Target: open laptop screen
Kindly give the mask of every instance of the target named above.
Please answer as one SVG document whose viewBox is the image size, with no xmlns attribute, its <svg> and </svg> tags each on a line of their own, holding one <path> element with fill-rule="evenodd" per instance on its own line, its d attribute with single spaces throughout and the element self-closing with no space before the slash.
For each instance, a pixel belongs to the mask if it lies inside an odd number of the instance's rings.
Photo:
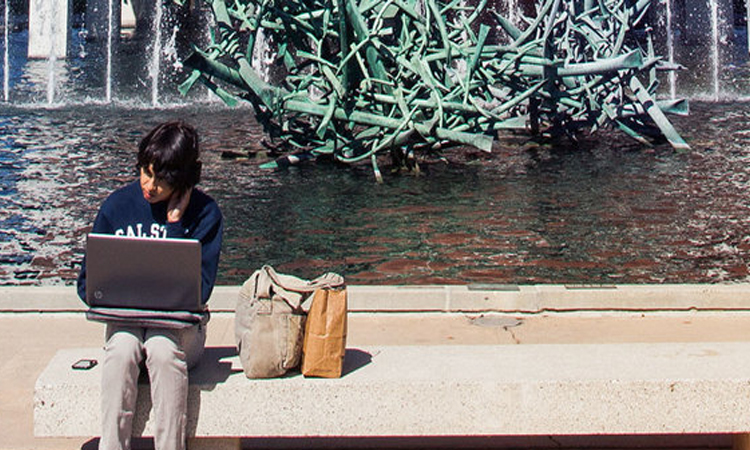
<svg viewBox="0 0 750 450">
<path fill-rule="evenodd" d="M 201 311 L 201 247 L 199 241 L 190 239 L 161 239 L 128 237 L 90 233 L 87 238 L 86 259 L 86 296 L 88 304 L 92 307 L 133 308 L 166 311 Z"/>
</svg>

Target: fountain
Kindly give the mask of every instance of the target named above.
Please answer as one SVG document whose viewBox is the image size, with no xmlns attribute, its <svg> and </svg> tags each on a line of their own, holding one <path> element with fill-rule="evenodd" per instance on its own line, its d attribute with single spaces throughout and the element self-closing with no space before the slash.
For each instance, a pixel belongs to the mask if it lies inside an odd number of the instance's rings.
<svg viewBox="0 0 750 450">
<path fill-rule="evenodd" d="M 270 64 L 273 60 L 274 56 L 271 48 L 272 44 L 262 28 L 259 28 L 255 36 L 255 47 L 251 64 L 253 68 L 261 77 L 265 81 L 270 81 Z"/>
<path fill-rule="evenodd" d="M 159 84 L 167 79 L 173 80 L 179 76 L 180 68 L 163 66 L 164 48 L 162 26 L 179 9 L 170 3 L 159 4 L 146 13 L 142 13 L 142 21 L 151 23 L 152 29 L 143 30 L 136 36 L 121 34 L 121 0 L 88 0 L 85 11 L 74 11 L 65 32 L 59 31 L 60 23 L 46 19 L 51 14 L 45 10 L 42 18 L 35 20 L 35 30 L 26 31 L 27 13 L 22 11 L 14 15 L 10 8 L 5 9 L 9 23 L 5 28 L 4 53 L 6 57 L 3 62 L 4 92 L 3 100 L 7 103 L 45 105 L 114 103 L 137 104 L 153 107 L 184 102 L 176 89 L 162 94 Z M 58 2 L 36 2 L 48 8 Z M 28 12 L 39 15 L 39 5 Z M 67 33 L 70 41 L 66 45 L 64 37 Z M 77 49 L 68 54 L 66 49 Z M 178 36 L 176 41 L 185 41 Z"/>
<path fill-rule="evenodd" d="M 666 20 L 668 25 L 667 29 L 668 35 L 666 43 L 668 50 L 669 60 L 669 64 L 676 65 L 674 48 L 675 36 L 675 30 L 673 16 L 673 0 L 668 0 L 667 5 L 668 7 L 666 11 Z M 671 71 L 669 75 L 669 86 L 670 98 L 676 98 L 677 86 L 676 80 L 677 76 L 676 71 Z"/>
<path fill-rule="evenodd" d="M 149 72 L 151 79 L 151 105 L 155 107 L 159 105 L 159 82 L 162 51 L 162 29 L 163 13 L 164 7 L 161 1 L 157 0 L 154 3 L 153 38 L 151 59 L 149 68 Z"/>
<path fill-rule="evenodd" d="M 3 10 L 4 21 L 3 26 L 4 43 L 3 60 L 3 98 L 6 103 L 9 101 L 9 92 L 10 88 L 9 83 L 9 55 L 10 51 L 9 46 L 9 39 L 10 9 L 9 0 L 5 0 Z"/>
<path fill-rule="evenodd" d="M 657 51 L 665 56 L 671 65 L 684 66 L 687 70 L 667 75 L 668 81 L 660 92 L 666 97 L 704 97 L 716 99 L 725 95 L 729 97 L 747 96 L 748 78 L 743 71 L 741 62 L 747 58 L 735 54 L 748 45 L 730 37 L 737 34 L 733 28 L 734 17 L 745 11 L 734 11 L 730 0 L 690 0 L 686 2 L 664 1 L 654 2 L 653 10 L 659 14 L 647 26 L 663 29 L 661 42 L 656 42 Z M 149 55 L 146 78 L 140 81 L 127 78 L 141 77 L 142 73 L 129 67 L 133 58 L 116 61 L 112 53 L 120 43 L 119 28 L 120 0 L 89 0 L 90 4 L 96 5 L 97 12 L 87 11 L 85 20 L 101 22 L 106 25 L 97 27 L 85 22 L 89 34 L 81 47 L 92 49 L 85 52 L 89 60 L 72 55 L 64 60 L 66 44 L 55 44 L 57 66 L 64 65 L 63 73 L 71 67 L 93 73 L 99 69 L 104 73 L 99 77 L 93 77 L 101 80 L 101 102 L 124 101 L 128 102 L 147 92 L 149 97 L 137 100 L 155 107 L 160 101 L 179 102 L 179 97 L 173 94 L 177 89 L 163 90 L 159 86 L 169 79 L 173 83 L 182 76 L 178 70 L 164 75 L 157 72 L 164 70 L 159 54 L 164 44 L 161 28 L 166 19 L 165 12 L 171 8 L 170 3 L 154 2 L 155 7 L 144 15 L 153 26 L 149 34 L 150 49 L 141 55 Z M 57 35 L 82 40 L 68 30 L 51 33 L 52 23 L 44 22 L 45 31 L 30 35 L 22 45 L 31 46 L 30 55 L 47 58 L 50 52 L 36 49 L 50 48 L 53 40 L 35 36 Z M 494 0 L 499 11 L 505 11 L 511 24 L 519 22 L 526 1 L 514 0 Z M 96 101 L 95 95 L 87 93 L 83 98 L 75 98 L 75 93 L 80 90 L 78 86 L 60 87 L 61 79 L 46 81 L 45 94 L 49 93 L 51 84 L 66 94 L 73 92 L 73 98 L 59 99 L 63 102 L 77 102 Z M 12 101 L 16 91 L 11 87 L 15 82 L 6 69 L 4 76 L 4 101 Z M 258 70 L 269 71 L 269 50 L 265 50 L 265 58 L 259 57 L 253 62 Z M 113 92 L 113 85 L 134 86 L 146 82 L 150 89 L 126 88 L 124 93 Z M 259 54 L 268 44 L 264 31 L 259 28 L 257 37 Z M 736 77 L 723 71 L 728 65 L 739 68 L 741 77 Z M 22 91 L 32 90 L 39 80 L 26 79 Z M 29 5 L 36 8 L 43 4 L 49 6 L 60 2 L 46 2 L 36 0 Z M 96 49 L 101 39 L 106 41 L 104 55 Z M 24 103 L 39 101 L 24 94 L 19 101 Z M 191 37 L 176 36 L 185 48 Z M 5 51 L 9 52 L 12 36 L 6 35 Z M 45 95 L 43 103 L 49 103 L 49 95 Z M 704 46 L 697 46 L 695 42 L 705 42 Z M 47 42 L 43 45 L 38 43 L 40 38 Z M 18 73 L 23 72 L 26 68 L 18 67 Z M 9 56 L 3 64 L 11 64 Z M 8 34 L 12 24 L 4 29 Z M 730 87 L 731 92 L 725 92 L 725 86 Z M 159 99 L 163 95 L 167 95 L 168 99 Z M 710 30 L 706 34 L 699 30 Z M 183 53 L 179 58 L 188 56 Z"/>
<path fill-rule="evenodd" d="M 440 159 L 423 166 L 421 176 L 392 175 L 383 169 L 383 185 L 373 184 L 370 163 L 343 168 L 319 163 L 277 171 L 260 170 L 259 163 L 268 160 L 264 134 L 250 107 L 240 102 L 231 109 L 216 101 L 209 81 L 161 58 L 166 48 L 183 61 L 197 30 L 205 30 L 204 10 L 164 3 L 158 36 L 148 31 L 123 39 L 118 31 L 118 0 L 102 2 L 107 28 L 100 36 L 70 33 L 71 47 L 84 49 L 55 59 L 33 60 L 26 56 L 30 36 L 24 26 L 25 12 L 11 9 L 4 0 L 4 100 L 0 108 L 0 284 L 69 284 L 75 277 L 85 234 L 101 199 L 112 189 L 131 179 L 133 150 L 140 136 L 159 121 L 181 117 L 200 126 L 205 171 L 202 186 L 218 200 L 226 217 L 226 239 L 219 279 L 221 284 L 237 284 L 264 262 L 307 278 L 327 269 L 337 271 L 355 284 L 507 283 L 698 283 L 746 281 L 750 256 L 750 208 L 745 197 L 750 178 L 750 101 L 750 74 L 745 33 L 733 27 L 736 16 L 746 14 L 724 1 L 658 1 L 634 37 L 647 49 L 646 28 L 653 28 L 654 45 L 666 64 L 685 67 L 656 87 L 657 100 L 687 97 L 692 101 L 690 115 L 674 117 L 674 125 L 692 148 L 682 154 L 661 143 L 646 148 L 610 130 L 553 144 L 530 140 L 527 133 L 510 132 L 492 144 L 491 154 L 466 148 L 443 152 Z M 523 28 L 522 1 L 495 0 L 498 10 L 517 4 L 517 26 Z M 70 23 L 74 30 L 83 29 L 94 16 L 77 12 Z M 189 81 L 196 85 L 186 98 L 177 94 L 178 86 Z M 201 25 L 173 27 L 187 16 Z M 219 95 L 230 99 L 229 93 L 211 85 Z M 158 11 L 149 5 L 147 16 L 154 18 Z"/>
<path fill-rule="evenodd" d="M 31 0 L 29 6 L 29 15 L 31 19 L 29 25 L 29 33 L 28 56 L 32 58 L 45 58 L 53 55 L 58 58 L 64 58 L 67 54 L 68 22 L 68 0 Z"/>
<path fill-rule="evenodd" d="M 106 68 L 106 79 L 105 100 L 108 104 L 112 101 L 112 67 L 113 49 L 114 33 L 115 29 L 114 20 L 114 6 L 113 4 L 114 0 L 109 0 L 108 6 L 107 29 L 107 45 Z"/>
<path fill-rule="evenodd" d="M 507 17 L 510 22 L 515 25 L 519 25 L 518 20 L 519 10 L 518 0 L 505 0 L 505 8 L 507 12 Z"/>
<path fill-rule="evenodd" d="M 720 39 L 718 2 L 714 1 L 710 3 L 711 25 L 711 56 L 713 80 L 713 90 L 714 98 L 718 100 L 720 91 L 719 84 L 719 49 Z"/>
</svg>

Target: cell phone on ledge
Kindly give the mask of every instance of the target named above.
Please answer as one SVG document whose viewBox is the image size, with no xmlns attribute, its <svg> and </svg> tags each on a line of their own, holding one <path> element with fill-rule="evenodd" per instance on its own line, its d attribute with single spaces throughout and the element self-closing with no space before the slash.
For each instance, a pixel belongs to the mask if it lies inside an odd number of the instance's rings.
<svg viewBox="0 0 750 450">
<path fill-rule="evenodd" d="M 70 367 L 75 370 L 87 370 L 91 369 L 97 365 L 98 361 L 95 359 L 81 359 L 77 361 Z"/>
</svg>

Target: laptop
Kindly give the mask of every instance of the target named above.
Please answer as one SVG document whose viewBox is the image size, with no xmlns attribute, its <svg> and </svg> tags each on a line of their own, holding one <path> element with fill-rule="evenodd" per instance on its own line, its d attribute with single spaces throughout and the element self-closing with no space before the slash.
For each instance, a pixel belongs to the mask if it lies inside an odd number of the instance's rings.
<svg viewBox="0 0 750 450">
<path fill-rule="evenodd" d="M 201 300 L 201 246 L 199 241 L 191 239 L 147 238 L 127 237 L 92 233 L 87 236 L 86 259 L 86 299 L 91 308 L 139 309 L 144 310 L 200 312 L 204 309 Z"/>
</svg>

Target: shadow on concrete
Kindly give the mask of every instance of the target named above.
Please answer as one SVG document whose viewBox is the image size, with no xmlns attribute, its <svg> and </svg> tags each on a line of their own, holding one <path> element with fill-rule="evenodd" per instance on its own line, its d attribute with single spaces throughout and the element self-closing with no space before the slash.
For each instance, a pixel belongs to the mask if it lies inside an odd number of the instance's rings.
<svg viewBox="0 0 750 450">
<path fill-rule="evenodd" d="M 80 450 L 97 450 L 99 446 L 99 440 L 101 440 L 97 437 L 98 438 L 93 438 L 86 442 L 82 445 Z"/>
<path fill-rule="evenodd" d="M 233 369 L 233 365 L 230 359 L 238 356 L 236 347 L 230 346 L 225 347 L 207 347 L 205 350 L 200 362 L 189 372 L 190 382 L 191 385 L 199 385 L 201 390 L 212 390 L 218 384 L 224 382 L 234 373 L 241 372 L 241 369 Z"/>
<path fill-rule="evenodd" d="M 342 371 L 342 377 L 354 372 L 371 363 L 372 359 L 372 355 L 368 352 L 359 349 L 347 348 L 345 354 Z"/>
<path fill-rule="evenodd" d="M 188 418 L 198 418 L 201 406 L 201 391 L 211 391 L 219 384 L 225 382 L 234 373 L 241 372 L 241 369 L 233 369 L 233 363 L 227 360 L 237 356 L 236 347 L 206 347 L 199 363 L 189 371 L 188 404 Z M 143 434 L 153 407 L 148 380 L 148 376 L 145 370 L 142 370 L 139 380 L 138 404 L 137 413 L 133 420 L 133 436 L 139 436 Z M 188 433 L 195 430 L 196 425 L 195 421 L 189 419 L 187 426 Z"/>
</svg>

